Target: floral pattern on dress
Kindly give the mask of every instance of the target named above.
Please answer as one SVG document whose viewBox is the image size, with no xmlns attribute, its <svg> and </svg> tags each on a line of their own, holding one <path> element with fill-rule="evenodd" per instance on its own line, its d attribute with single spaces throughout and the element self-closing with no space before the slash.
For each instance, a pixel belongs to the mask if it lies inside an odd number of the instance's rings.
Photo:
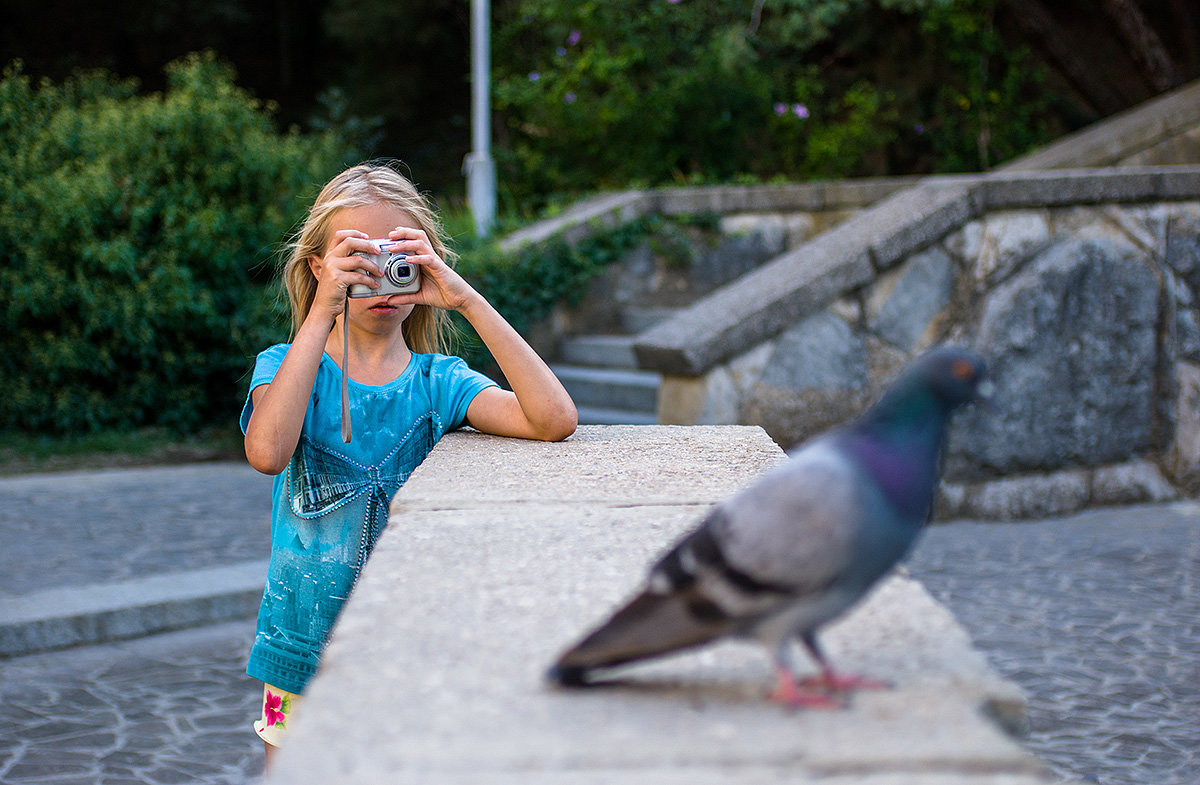
<svg viewBox="0 0 1200 785">
<path fill-rule="evenodd" d="M 278 695 L 268 690 L 265 695 L 264 710 L 265 723 L 266 727 L 272 727 L 277 725 L 282 729 L 286 729 L 286 722 L 287 716 L 290 711 L 290 695 Z"/>
</svg>

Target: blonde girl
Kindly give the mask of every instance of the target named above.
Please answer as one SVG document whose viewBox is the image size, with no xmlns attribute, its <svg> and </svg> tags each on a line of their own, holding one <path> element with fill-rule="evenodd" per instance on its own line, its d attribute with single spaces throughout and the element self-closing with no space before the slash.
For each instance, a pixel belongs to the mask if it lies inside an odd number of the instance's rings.
<svg viewBox="0 0 1200 785">
<path fill-rule="evenodd" d="M 489 434 L 558 441 L 574 433 L 578 417 L 573 402 L 548 367 L 488 301 L 451 268 L 434 213 L 412 183 L 390 166 L 360 165 L 339 174 L 323 188 L 293 244 L 282 275 L 292 311 L 292 342 L 270 347 L 258 355 L 241 421 L 249 463 L 260 472 L 273 475 L 271 560 L 247 672 L 265 683 L 262 717 L 254 725 L 270 751 L 280 743 L 299 698 L 317 666 L 327 635 L 386 521 L 389 499 L 445 432 L 466 424 Z M 420 271 L 419 291 L 382 297 L 347 298 L 347 289 L 357 283 L 376 289 L 383 270 L 356 253 L 380 253 L 375 240 L 396 241 L 390 252 L 403 252 Z M 511 387 L 508 392 L 458 359 L 444 354 L 449 310 L 462 314 L 485 343 Z M 342 441 L 342 370 L 349 366 L 347 411 L 353 426 L 353 439 Z"/>
</svg>

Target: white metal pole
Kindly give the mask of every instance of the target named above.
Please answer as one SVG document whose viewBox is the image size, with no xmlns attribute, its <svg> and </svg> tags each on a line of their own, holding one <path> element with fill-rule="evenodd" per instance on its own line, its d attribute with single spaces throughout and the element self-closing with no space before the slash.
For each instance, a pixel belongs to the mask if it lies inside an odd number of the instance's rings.
<svg viewBox="0 0 1200 785">
<path fill-rule="evenodd" d="M 490 0 L 472 0 L 471 48 L 472 52 L 472 152 L 467 156 L 464 167 L 466 171 L 468 205 L 473 215 L 477 236 L 488 236 L 494 223 L 496 208 L 496 172 L 490 149 Z"/>
</svg>

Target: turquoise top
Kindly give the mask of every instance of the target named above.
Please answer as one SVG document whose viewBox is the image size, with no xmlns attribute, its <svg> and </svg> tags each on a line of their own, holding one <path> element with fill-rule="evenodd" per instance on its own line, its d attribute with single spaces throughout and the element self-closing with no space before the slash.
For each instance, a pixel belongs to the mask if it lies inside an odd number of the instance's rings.
<svg viewBox="0 0 1200 785">
<path fill-rule="evenodd" d="M 387 521 L 390 499 L 443 434 L 460 426 L 475 395 L 495 382 L 470 368 L 458 357 L 414 353 L 408 367 L 392 382 L 377 386 L 349 382 L 353 440 L 346 445 L 341 438 L 341 369 L 328 355 L 323 355 L 305 417 L 299 444 L 286 470 L 274 478 L 272 497 L 271 552 L 267 579 L 247 674 L 288 692 L 301 693 L 318 665 L 319 655 L 338 614 Z M 272 381 L 290 345 L 281 343 L 259 353 L 249 390 Z M 252 399 L 248 395 L 240 420 L 244 433 L 252 411 Z"/>
</svg>

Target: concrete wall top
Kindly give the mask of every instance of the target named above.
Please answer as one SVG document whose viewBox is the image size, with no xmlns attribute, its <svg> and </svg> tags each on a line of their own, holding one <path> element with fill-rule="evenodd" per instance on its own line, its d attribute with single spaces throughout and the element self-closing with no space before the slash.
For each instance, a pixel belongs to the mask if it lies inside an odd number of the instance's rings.
<svg viewBox="0 0 1200 785">
<path fill-rule="evenodd" d="M 268 783 L 521 783 L 806 783 L 1000 783 L 1026 785 L 1047 782 L 1041 769 L 989 716 L 1020 722 L 1024 700 L 1012 685 L 999 679 L 948 612 L 913 581 L 897 576 L 822 638 L 831 656 L 845 667 L 893 681 L 895 690 L 858 694 L 848 710 L 791 712 L 764 700 L 772 679 L 769 658 L 755 646 L 730 643 L 631 668 L 612 687 L 570 691 L 547 686 L 542 675 L 555 656 L 638 586 L 649 563 L 704 514 L 707 507 L 784 457 L 781 450 L 758 427 L 585 426 L 568 441 L 552 445 L 457 432 L 443 439 L 392 502 L 392 518 L 344 612 Z"/>
</svg>

